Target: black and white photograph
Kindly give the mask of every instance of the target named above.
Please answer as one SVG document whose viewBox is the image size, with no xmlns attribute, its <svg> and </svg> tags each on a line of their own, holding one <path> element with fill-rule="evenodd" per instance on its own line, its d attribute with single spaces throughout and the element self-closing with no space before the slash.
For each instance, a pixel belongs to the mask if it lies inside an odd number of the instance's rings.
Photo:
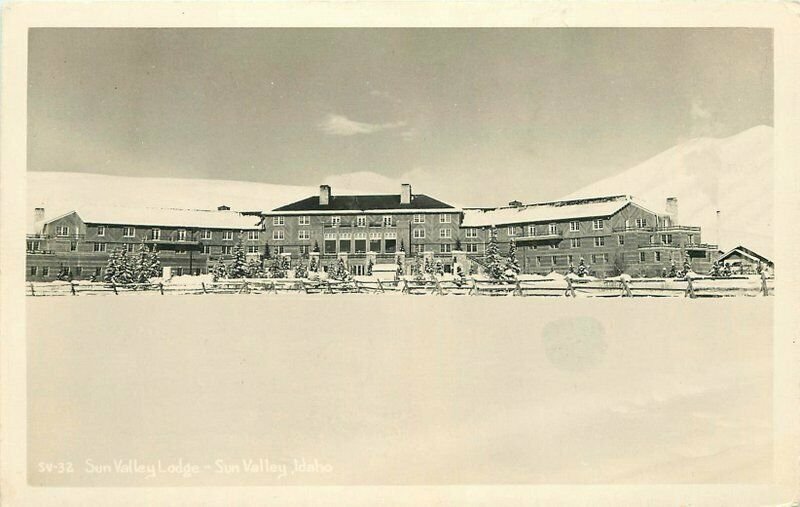
<svg viewBox="0 0 800 507">
<path fill-rule="evenodd" d="M 27 492 L 3 490 L 8 506 L 65 503 L 137 504 L 127 495 L 153 487 L 176 496 L 151 498 L 154 504 L 226 504 L 224 497 L 180 496 L 201 486 L 273 494 L 322 494 L 324 502 L 305 497 L 301 504 L 429 504 L 501 503 L 524 498 L 538 504 L 653 505 L 792 505 L 799 500 L 796 464 L 786 462 L 797 425 L 786 362 L 798 353 L 790 330 L 796 239 L 781 203 L 796 202 L 796 170 L 783 155 L 795 109 L 777 107 L 787 70 L 780 29 L 763 22 L 717 26 L 530 26 L 345 24 L 220 26 L 189 18 L 176 24 L 81 23 L 29 23 L 22 41 L 5 36 L 3 69 L 10 68 L 8 43 L 23 45 L 21 123 L 12 125 L 15 140 L 19 185 L 4 190 L 15 216 L 3 215 L 5 267 L 2 296 L 20 309 L 3 329 L 21 348 L 18 398 L 20 439 L 10 439 L 22 463 L 15 477 Z M 620 495 L 531 497 L 547 486 L 622 487 Z M 336 495 L 366 488 L 410 488 L 344 501 Z M 499 487 L 468 497 L 464 487 Z M 690 488 L 684 496 L 668 494 L 671 485 Z M 79 502 L 70 496 L 80 490 L 96 495 Z"/>
</svg>

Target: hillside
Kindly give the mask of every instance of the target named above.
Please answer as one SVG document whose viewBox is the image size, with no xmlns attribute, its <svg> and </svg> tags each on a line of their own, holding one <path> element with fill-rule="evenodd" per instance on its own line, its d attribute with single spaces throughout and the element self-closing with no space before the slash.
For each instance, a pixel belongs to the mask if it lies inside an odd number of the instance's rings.
<svg viewBox="0 0 800 507">
<path fill-rule="evenodd" d="M 573 198 L 612 194 L 628 193 L 662 208 L 666 197 L 673 196 L 679 199 L 679 223 L 686 225 L 698 225 L 703 228 L 702 235 L 703 242 L 718 243 L 723 251 L 742 243 L 767 256 L 772 256 L 773 228 L 773 128 L 761 125 L 727 138 L 698 138 L 682 143 L 616 175 L 589 185 L 564 197 Z M 715 217 L 719 209 L 719 224 Z"/>
</svg>

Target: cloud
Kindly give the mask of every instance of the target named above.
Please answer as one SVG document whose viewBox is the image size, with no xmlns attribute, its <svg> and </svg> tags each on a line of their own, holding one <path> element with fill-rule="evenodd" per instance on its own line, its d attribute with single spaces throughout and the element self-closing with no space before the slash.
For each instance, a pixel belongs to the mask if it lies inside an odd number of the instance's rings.
<svg viewBox="0 0 800 507">
<path fill-rule="evenodd" d="M 319 127 L 326 135 L 337 136 L 351 136 L 365 134 L 371 134 L 387 130 L 399 128 L 406 126 L 406 122 L 402 121 L 397 122 L 377 123 L 369 123 L 352 120 L 343 115 L 333 114 L 328 114 L 324 120 L 319 123 Z"/>
</svg>

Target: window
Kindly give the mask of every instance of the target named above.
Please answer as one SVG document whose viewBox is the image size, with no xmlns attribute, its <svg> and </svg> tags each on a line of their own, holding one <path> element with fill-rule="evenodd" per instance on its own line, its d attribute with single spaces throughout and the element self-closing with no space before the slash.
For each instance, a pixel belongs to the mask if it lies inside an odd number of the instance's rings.
<svg viewBox="0 0 800 507">
<path fill-rule="evenodd" d="M 654 259 L 656 262 L 660 262 L 661 260 L 661 253 L 660 251 L 656 251 L 655 253 L 654 251 Z"/>
<path fill-rule="evenodd" d="M 570 224 L 570 229 L 569 227 L 570 232 L 579 232 L 580 228 L 580 223 L 577 221 L 571 221 Z"/>
<path fill-rule="evenodd" d="M 309 252 L 309 245 L 301 245 L 300 244 L 299 249 L 300 254 L 308 254 Z"/>
<path fill-rule="evenodd" d="M 595 254 L 591 254 L 591 263 L 596 265 L 598 256 Z"/>
<path fill-rule="evenodd" d="M 93 251 L 96 252 L 105 252 L 106 250 L 106 244 L 104 243 L 94 243 L 93 247 Z"/>
<path fill-rule="evenodd" d="M 549 224 L 548 227 L 548 234 L 553 235 L 559 234 L 558 233 L 558 231 L 557 224 Z"/>
<path fill-rule="evenodd" d="M 603 230 L 604 226 L 604 220 L 602 219 L 596 219 L 594 220 L 593 221 L 593 230 Z"/>
<path fill-rule="evenodd" d="M 478 236 L 477 231 L 478 233 L 477 229 L 473 228 L 467 228 L 469 229 L 465 229 L 465 237 L 470 239 L 477 238 Z"/>
<path fill-rule="evenodd" d="M 187 238 L 187 231 L 184 229 L 181 229 L 177 230 L 177 240 L 180 241 L 185 241 Z"/>
<path fill-rule="evenodd" d="M 325 239 L 324 242 L 323 246 L 324 250 L 324 253 L 329 254 L 337 253 L 336 252 L 336 240 L 334 239 Z"/>
<path fill-rule="evenodd" d="M 32 276 L 36 276 L 38 271 L 38 267 L 36 266 L 31 266 L 30 269 L 30 275 Z"/>
<path fill-rule="evenodd" d="M 649 238 L 649 243 L 652 245 L 656 244 L 656 237 L 655 235 L 651 235 Z"/>
<path fill-rule="evenodd" d="M 130 253 L 134 252 L 135 246 L 133 243 L 128 243 L 124 244 L 124 250 L 129 253 Z"/>
<path fill-rule="evenodd" d="M 511 237 L 516 236 L 516 227 L 514 226 L 509 226 L 507 229 L 507 235 Z"/>
<path fill-rule="evenodd" d="M 301 216 L 299 217 L 298 218 L 298 225 L 303 226 L 311 225 L 310 224 L 310 216 Z"/>
<path fill-rule="evenodd" d="M 354 245 L 356 253 L 365 253 L 366 251 L 367 242 L 366 238 L 366 234 L 363 233 L 355 236 Z"/>
<path fill-rule="evenodd" d="M 537 266 L 542 266 L 542 258 L 541 256 L 537 256 L 536 258 L 536 262 Z"/>
<path fill-rule="evenodd" d="M 310 231 L 306 229 L 303 229 L 298 231 L 298 240 L 309 240 L 310 238 Z"/>
<path fill-rule="evenodd" d="M 393 225 L 393 217 L 391 216 L 383 216 L 383 221 L 382 219 L 383 226 L 388 227 L 394 226 Z"/>
<path fill-rule="evenodd" d="M 557 249 L 558 247 L 558 243 L 552 243 L 547 246 L 551 249 Z"/>
<path fill-rule="evenodd" d="M 425 216 L 421 214 L 416 214 L 414 215 L 413 216 L 413 223 L 418 224 L 425 223 Z"/>
<path fill-rule="evenodd" d="M 416 239 L 424 239 L 425 237 L 425 229 L 421 228 L 414 228 L 413 231 L 413 238 Z"/>
<path fill-rule="evenodd" d="M 359 227 L 366 227 L 367 219 L 366 221 L 366 216 L 358 216 L 356 219 L 356 226 Z"/>
<path fill-rule="evenodd" d="M 247 248 L 247 253 L 250 254 L 258 254 L 259 252 L 259 246 L 257 245 L 248 245 Z"/>
<path fill-rule="evenodd" d="M 99 277 L 101 274 L 102 267 L 96 267 L 94 271 L 94 275 L 97 277 Z"/>
<path fill-rule="evenodd" d="M 418 254 L 422 254 L 424 251 L 424 245 L 422 244 L 418 244 L 414 245 L 414 252 Z"/>
<path fill-rule="evenodd" d="M 202 249 L 202 253 L 208 255 L 206 254 L 210 254 L 210 246 L 208 245 L 203 245 Z"/>
<path fill-rule="evenodd" d="M 622 246 L 623 244 L 624 246 L 624 237 L 623 235 L 619 235 L 618 238 L 618 245 Z"/>
<path fill-rule="evenodd" d="M 247 233 L 247 239 L 253 241 L 258 240 L 260 235 L 258 230 L 249 230 Z"/>
<path fill-rule="evenodd" d="M 70 244 L 70 251 L 76 251 L 77 249 L 77 242 L 75 241 L 71 241 Z"/>
<path fill-rule="evenodd" d="M 212 238 L 212 231 L 207 229 L 205 230 L 203 230 L 201 234 L 201 239 L 206 240 L 211 240 Z"/>
<path fill-rule="evenodd" d="M 528 236 L 536 236 L 536 226 L 534 225 L 529 225 L 528 228 Z"/>
<path fill-rule="evenodd" d="M 275 240 L 283 240 L 285 239 L 284 230 L 273 230 L 273 234 L 272 239 Z"/>
<path fill-rule="evenodd" d="M 647 220 L 644 218 L 638 218 L 635 220 L 635 224 L 636 228 L 642 228 L 647 227 Z"/>
<path fill-rule="evenodd" d="M 339 216 L 335 216 L 331 217 L 331 226 L 333 227 L 337 227 L 341 225 L 341 217 Z"/>
<path fill-rule="evenodd" d="M 372 252 L 380 253 L 381 251 L 381 240 L 379 239 L 370 239 L 369 244 L 369 250 Z"/>
<path fill-rule="evenodd" d="M 466 252 L 469 253 L 477 253 L 478 251 L 478 244 L 476 243 L 468 243 L 470 244 L 466 244 Z"/>
<path fill-rule="evenodd" d="M 274 251 L 275 255 L 280 255 L 284 253 L 284 246 L 282 245 L 274 247 Z"/>
<path fill-rule="evenodd" d="M 582 245 L 581 244 L 580 238 L 571 238 L 570 241 L 570 247 L 573 248 L 578 248 Z"/>
<path fill-rule="evenodd" d="M 151 230 L 151 239 L 154 240 L 160 240 L 161 236 L 161 230 L 157 228 L 155 228 Z"/>
<path fill-rule="evenodd" d="M 452 250 L 452 245 L 448 243 L 442 243 L 444 244 L 440 244 L 440 252 L 443 253 L 450 253 Z"/>
<path fill-rule="evenodd" d="M 645 252 L 639 252 L 639 262 L 645 262 Z"/>
<path fill-rule="evenodd" d="M 452 237 L 452 230 L 448 228 L 446 229 L 439 229 L 439 238 L 442 239 L 448 239 Z"/>
<path fill-rule="evenodd" d="M 69 234 L 69 227 L 67 226 L 57 226 L 56 229 L 56 235 L 59 236 L 68 236 Z"/>
<path fill-rule="evenodd" d="M 222 246 L 222 251 L 220 252 L 224 255 L 231 255 L 233 247 L 229 245 L 225 245 L 227 246 Z"/>
<path fill-rule="evenodd" d="M 222 239 L 225 240 L 233 240 L 233 231 L 228 231 L 223 231 L 222 235 Z"/>
<path fill-rule="evenodd" d="M 694 235 L 690 234 L 687 237 L 687 243 L 690 245 L 694 245 Z"/>
<path fill-rule="evenodd" d="M 182 267 L 176 267 L 176 275 L 178 276 L 182 276 L 184 272 L 184 268 Z"/>
<path fill-rule="evenodd" d="M 176 247 L 175 249 L 175 253 L 178 254 L 184 254 L 188 253 L 187 249 L 184 247 Z"/>
<path fill-rule="evenodd" d="M 671 244 L 672 242 L 672 235 L 670 234 L 662 234 L 661 236 L 661 240 L 662 244 Z"/>
<path fill-rule="evenodd" d="M 339 237 L 339 252 L 351 252 L 351 241 L 350 237 L 351 237 L 349 233 L 342 233 Z"/>
<path fill-rule="evenodd" d="M 573 264 L 574 258 L 574 256 L 573 255 L 569 255 L 568 254 L 567 259 L 568 264 Z"/>
<path fill-rule="evenodd" d="M 135 228 L 133 227 L 124 227 L 123 230 L 123 237 L 135 237 Z"/>
<path fill-rule="evenodd" d="M 594 246 L 596 247 L 600 247 L 605 246 L 605 238 L 603 237 L 595 237 L 594 240 Z"/>
<path fill-rule="evenodd" d="M 42 276 L 46 277 L 47 276 L 49 275 L 49 266 L 43 266 L 42 269 Z"/>
<path fill-rule="evenodd" d="M 439 217 L 439 222 L 442 224 L 451 223 L 451 216 L 448 214 L 440 214 Z"/>
<path fill-rule="evenodd" d="M 105 226 L 98 226 L 96 232 L 97 236 L 105 236 L 105 230 L 106 230 Z"/>
<path fill-rule="evenodd" d="M 551 265 L 556 266 L 557 264 L 557 256 L 551 256 Z"/>
<path fill-rule="evenodd" d="M 273 219 L 273 226 L 281 226 L 285 225 L 285 217 L 281 216 L 274 216 Z"/>
<path fill-rule="evenodd" d="M 32 252 L 39 251 L 40 249 L 40 241 L 28 241 L 27 244 L 27 251 Z"/>
<path fill-rule="evenodd" d="M 396 233 L 385 233 L 385 253 L 395 253 L 396 249 Z"/>
</svg>

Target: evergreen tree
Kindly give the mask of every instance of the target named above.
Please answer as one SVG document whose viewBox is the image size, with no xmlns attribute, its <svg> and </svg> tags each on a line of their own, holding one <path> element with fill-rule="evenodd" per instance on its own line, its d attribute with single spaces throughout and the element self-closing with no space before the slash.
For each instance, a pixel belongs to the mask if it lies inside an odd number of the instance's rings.
<svg viewBox="0 0 800 507">
<path fill-rule="evenodd" d="M 585 260 L 582 258 L 580 258 L 579 263 L 579 265 L 577 269 L 577 273 L 579 277 L 583 277 L 588 275 L 588 268 L 585 263 Z"/>
<path fill-rule="evenodd" d="M 671 262 L 671 264 L 670 269 L 668 275 L 669 278 L 676 278 L 677 276 L 677 267 L 674 258 Z"/>
<path fill-rule="evenodd" d="M 444 275 L 444 266 L 442 262 L 442 261 L 437 259 L 435 263 L 434 268 L 435 274 L 440 276 Z"/>
<path fill-rule="evenodd" d="M 568 273 L 575 273 L 575 268 L 573 263 L 571 262 L 570 261 L 568 268 Z"/>
<path fill-rule="evenodd" d="M 244 278 L 247 274 L 247 265 L 245 252 L 241 240 L 234 246 L 233 259 L 229 272 L 231 278 Z"/>
<path fill-rule="evenodd" d="M 486 249 L 485 255 L 487 263 L 487 274 L 493 279 L 502 279 L 505 269 L 505 263 L 499 253 L 497 242 L 497 237 L 496 228 L 492 226 L 490 234 L 490 239 Z"/>
<path fill-rule="evenodd" d="M 462 249 L 462 244 L 460 238 L 456 238 L 455 245 L 455 250 L 457 251 L 461 251 Z"/>
<path fill-rule="evenodd" d="M 319 253 L 320 251 L 320 250 L 319 246 L 318 241 L 315 240 L 312 252 Z"/>
<path fill-rule="evenodd" d="M 212 274 L 215 281 L 222 278 L 228 278 L 228 272 L 226 264 L 223 262 L 222 257 L 219 257 L 214 265 L 212 269 Z"/>
<path fill-rule="evenodd" d="M 520 274 L 521 270 L 519 263 L 516 257 L 516 253 L 517 249 L 515 240 L 512 237 L 510 244 L 507 262 L 507 269 L 511 270 L 515 276 Z"/>
<path fill-rule="evenodd" d="M 731 270 L 730 266 L 728 262 L 725 262 L 722 269 L 722 275 L 725 277 L 730 277 L 731 275 Z"/>
<path fill-rule="evenodd" d="M 119 269 L 119 251 L 116 247 L 109 255 L 106 266 L 104 271 L 103 280 L 108 283 L 116 281 L 117 273 Z"/>
<path fill-rule="evenodd" d="M 712 263 L 711 269 L 710 273 L 712 277 L 717 277 L 721 276 L 720 264 L 718 260 Z"/>
<path fill-rule="evenodd" d="M 159 278 L 163 276 L 162 264 L 161 263 L 158 250 L 154 247 L 150 253 L 149 260 L 149 278 Z"/>
<path fill-rule="evenodd" d="M 301 263 L 300 261 L 295 269 L 295 278 L 306 278 L 308 273 L 308 271 L 306 263 L 301 261 Z"/>
<path fill-rule="evenodd" d="M 404 241 L 402 238 L 401 240 L 399 252 L 404 253 L 405 253 L 405 250 Z"/>
<path fill-rule="evenodd" d="M 138 283 L 144 283 L 148 282 L 150 271 L 150 253 L 146 244 L 142 242 L 135 260 L 134 271 L 134 281 Z"/>
<path fill-rule="evenodd" d="M 415 263 L 413 270 L 414 278 L 419 281 L 425 279 L 425 264 L 423 256 L 419 253 L 416 258 Z"/>
<path fill-rule="evenodd" d="M 431 259 L 427 257 L 424 260 L 424 272 L 425 274 L 430 275 L 434 274 L 435 270 L 434 265 Z"/>
<path fill-rule="evenodd" d="M 118 269 L 115 281 L 118 283 L 127 284 L 132 282 L 134 277 L 129 258 L 126 250 L 122 249 L 119 253 L 118 260 Z"/>
<path fill-rule="evenodd" d="M 372 260 L 370 259 L 367 265 L 366 271 L 366 275 L 368 276 L 372 276 L 373 264 Z"/>
<path fill-rule="evenodd" d="M 251 278 L 260 278 L 264 276 L 264 272 L 262 264 L 260 260 L 256 259 L 251 259 L 247 264 L 247 276 Z"/>
<path fill-rule="evenodd" d="M 267 273 L 270 278 L 286 278 L 286 273 L 284 267 L 284 263 L 282 259 L 275 257 L 270 264 L 268 268 L 268 273 Z"/>
<path fill-rule="evenodd" d="M 318 272 L 319 268 L 318 261 L 316 256 L 312 257 L 311 258 L 308 271 L 312 272 Z"/>
</svg>

